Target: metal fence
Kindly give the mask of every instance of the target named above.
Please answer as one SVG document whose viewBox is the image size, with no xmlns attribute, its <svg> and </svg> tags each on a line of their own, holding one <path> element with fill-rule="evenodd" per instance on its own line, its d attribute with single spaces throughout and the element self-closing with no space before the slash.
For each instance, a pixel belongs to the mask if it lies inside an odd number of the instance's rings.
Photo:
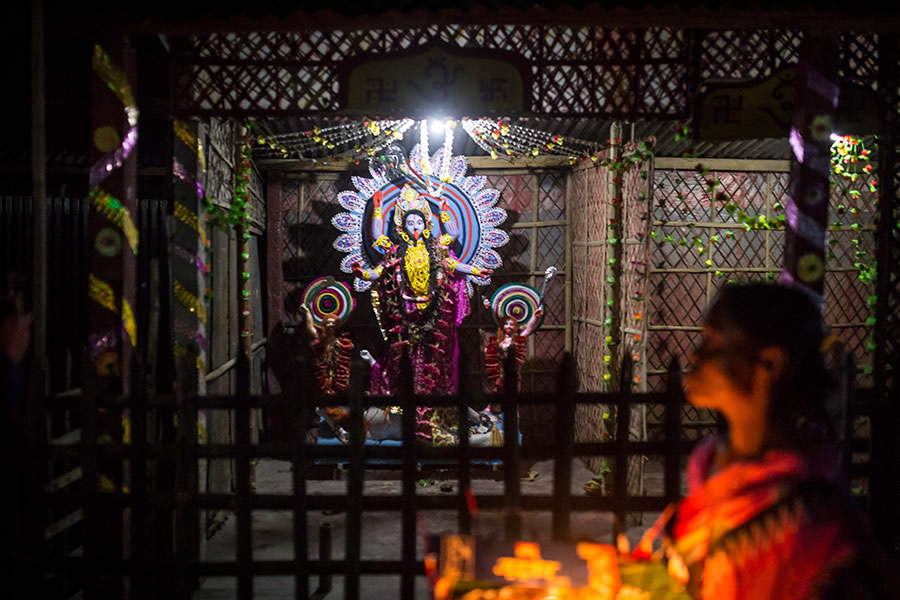
<svg viewBox="0 0 900 600">
<path fill-rule="evenodd" d="M 306 395 L 299 403 L 292 397 L 250 395 L 250 364 L 243 354 L 237 362 L 238 392 L 235 396 L 147 395 L 139 385 L 128 398 L 101 398 L 88 386 L 83 393 L 52 399 L 53 410 L 75 413 L 81 425 L 77 435 L 48 446 L 50 460 L 80 461 L 80 480 L 45 488 L 40 496 L 46 506 L 67 507 L 79 513 L 81 545 L 75 552 L 48 545 L 39 563 L 47 586 L 71 593 L 82 585 L 86 599 L 127 592 L 132 598 L 159 597 L 162 592 L 186 599 L 202 577 L 236 577 L 238 598 L 252 598 L 254 575 L 294 575 L 296 598 L 308 598 L 310 575 L 343 575 L 345 598 L 360 598 L 359 577 L 372 574 L 400 575 L 403 598 L 413 598 L 415 578 L 424 575 L 423 557 L 415 549 L 423 510 L 456 510 L 459 532 L 470 533 L 472 524 L 468 498 L 473 460 L 502 460 L 504 467 L 504 494 L 475 497 L 482 510 L 503 510 L 506 536 L 518 540 L 527 511 L 550 511 L 554 538 L 568 540 L 571 511 L 612 512 L 620 531 L 628 512 L 657 512 L 681 494 L 681 460 L 693 443 L 679 437 L 680 392 L 639 394 L 599 394 L 575 393 L 573 386 L 574 364 L 566 354 L 554 394 L 512 392 L 495 399 L 504 408 L 506 430 L 515 432 L 519 407 L 550 405 L 556 416 L 551 445 L 520 446 L 510 434 L 502 448 L 471 448 L 465 435 L 455 447 L 423 447 L 415 442 L 414 410 L 404 410 L 402 448 L 368 447 L 363 444 L 362 406 L 382 403 L 386 399 L 364 396 L 357 388 L 341 398 L 324 399 Z M 338 447 L 307 445 L 305 428 L 299 428 L 291 442 L 250 443 L 249 418 L 253 409 L 278 407 L 298 413 L 297 423 L 317 405 L 342 404 L 351 406 L 350 444 Z M 631 496 L 625 493 L 625 470 L 616 476 L 612 496 L 573 496 L 570 491 L 573 456 L 608 456 L 625 465 L 632 454 L 665 456 L 664 493 L 660 496 Z M 653 404 L 665 407 L 667 437 L 659 442 L 634 442 L 619 434 L 614 442 L 575 443 L 573 436 L 576 405 L 610 405 L 626 417 L 635 405 Z M 291 560 L 256 560 L 252 555 L 252 517 L 256 510 L 286 510 L 293 514 L 294 552 Z M 402 523 L 402 560 L 363 560 L 360 556 L 362 512 L 400 510 Z M 338 507 L 348 512 L 344 558 L 311 558 L 307 535 L 308 511 Z M 234 560 L 211 562 L 200 557 L 200 518 L 204 511 L 234 511 L 237 533 Z M 253 493 L 250 481 L 251 462 L 263 457 L 291 461 L 294 493 L 287 495 Z M 364 469 L 371 458 L 396 460 L 403 473 L 401 497 L 364 496 Z M 348 461 L 347 492 L 335 495 L 308 495 L 305 486 L 315 459 Z M 415 493 L 422 460 L 437 460 L 458 471 L 459 489 L 454 496 L 420 496 Z M 554 490 L 551 496 L 521 495 L 519 464 L 529 459 L 554 459 Z M 232 442 L 200 444 L 196 435 L 199 412 L 223 409 L 233 416 L 235 437 Z M 234 461 L 236 488 L 232 494 L 203 490 L 199 481 L 199 462 L 214 459 Z M 389 401 L 409 408 L 418 403 L 455 407 L 464 420 L 471 400 L 481 398 L 481 391 L 462 376 L 459 396 L 415 399 L 408 392 Z M 123 537 L 117 545 L 100 533 L 111 528 Z M 46 530 L 48 537 L 67 528 L 66 523 L 56 523 Z M 122 487 L 105 484 L 113 470 Z M 126 417 L 128 434 L 118 427 L 108 428 Z M 160 435 L 159 425 L 172 430 L 173 436 Z M 621 372 L 631 375 L 628 363 Z"/>
</svg>

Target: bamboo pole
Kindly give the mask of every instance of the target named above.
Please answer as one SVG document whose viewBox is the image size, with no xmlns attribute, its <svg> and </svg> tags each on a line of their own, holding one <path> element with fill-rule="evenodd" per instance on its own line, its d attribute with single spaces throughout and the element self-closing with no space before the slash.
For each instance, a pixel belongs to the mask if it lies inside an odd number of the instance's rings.
<svg viewBox="0 0 900 600">
<path fill-rule="evenodd" d="M 618 358 L 622 351 L 621 318 L 622 312 L 621 285 L 623 253 L 623 246 L 619 241 L 624 230 L 622 219 L 624 213 L 622 207 L 622 182 L 617 173 L 607 171 L 608 191 L 609 197 L 617 200 L 613 207 L 613 213 L 615 220 L 613 227 L 607 229 L 617 240 L 612 249 L 613 264 L 609 270 L 613 279 L 609 297 L 612 301 L 610 313 L 610 327 L 607 333 L 611 340 L 610 344 L 612 357 L 609 363 L 610 386 L 618 386 Z M 622 128 L 621 123 L 615 122 L 610 129 L 610 141 L 609 156 L 612 163 L 619 158 L 621 151 L 621 144 Z"/>
<path fill-rule="evenodd" d="M 571 206 L 573 185 L 572 181 L 573 175 L 569 172 L 566 177 L 565 208 L 565 280 L 564 284 L 565 304 L 565 336 L 564 349 L 566 353 L 571 353 L 573 344 L 573 282 L 574 278 L 573 265 L 573 246 L 572 213 Z"/>
<path fill-rule="evenodd" d="M 48 260 L 47 255 L 47 210 L 46 187 L 46 94 L 44 21 L 43 0 L 35 0 L 32 4 L 32 80 L 32 220 L 33 234 L 32 341 L 33 355 L 42 363 L 46 353 L 47 293 Z"/>
</svg>

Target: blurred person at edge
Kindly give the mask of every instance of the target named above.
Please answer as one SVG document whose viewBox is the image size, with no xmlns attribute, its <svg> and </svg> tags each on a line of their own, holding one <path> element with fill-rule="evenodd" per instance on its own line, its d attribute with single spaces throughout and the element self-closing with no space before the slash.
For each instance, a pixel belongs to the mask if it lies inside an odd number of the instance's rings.
<svg viewBox="0 0 900 600">
<path fill-rule="evenodd" d="M 28 499 L 25 492 L 27 432 L 26 419 L 24 362 L 30 343 L 31 317 L 24 311 L 22 301 L 18 294 L 0 297 L 0 388 L 3 394 L 4 405 L 3 436 L 6 447 L 1 478 L 6 491 L 7 505 L 0 535 L 4 542 L 0 560 L 7 572 L 3 578 L 7 589 L 16 590 L 29 579 L 29 571 L 14 566 L 17 560 L 24 556 L 34 533 L 27 526 Z"/>
<path fill-rule="evenodd" d="M 17 295 L 11 295 L 0 299 L 0 362 L 0 382 L 2 386 L 7 414 L 6 426 L 10 427 L 19 419 L 24 418 L 25 400 L 24 377 L 22 364 L 30 344 L 30 335 L 31 317 L 24 311 L 21 298 Z M 6 437 L 9 445 L 10 438 Z"/>
<path fill-rule="evenodd" d="M 702 341 L 690 355 L 691 369 L 683 381 L 687 399 L 695 407 L 719 411 L 728 427 L 725 433 L 702 441 L 689 458 L 687 469 L 688 495 L 665 512 L 653 530 L 664 532 L 663 552 L 671 575 L 686 584 L 692 597 L 704 600 L 882 599 L 900 597 L 900 588 L 893 566 L 874 538 L 870 524 L 849 493 L 840 469 L 839 454 L 824 406 L 832 385 L 821 351 L 823 339 L 820 311 L 804 292 L 780 285 L 754 283 L 724 286 L 704 314 Z M 653 537 L 645 536 L 635 554 L 648 553 Z"/>
</svg>

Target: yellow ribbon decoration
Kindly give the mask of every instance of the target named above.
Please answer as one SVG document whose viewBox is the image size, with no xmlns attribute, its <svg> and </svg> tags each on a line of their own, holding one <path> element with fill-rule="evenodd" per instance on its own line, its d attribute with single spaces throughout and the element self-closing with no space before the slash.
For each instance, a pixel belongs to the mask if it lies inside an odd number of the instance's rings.
<svg viewBox="0 0 900 600">
<path fill-rule="evenodd" d="M 204 228 L 200 222 L 198 216 L 194 213 L 184 204 L 176 202 L 174 212 L 175 216 L 186 225 L 198 233 L 204 246 L 207 246 L 207 236 Z"/>
<path fill-rule="evenodd" d="M 204 173 L 206 172 L 206 163 L 202 145 L 199 139 L 189 129 L 188 125 L 182 121 L 175 120 L 173 124 L 173 129 L 176 136 L 189 148 L 195 152 L 201 167 Z"/>
<path fill-rule="evenodd" d="M 205 374 L 206 370 L 205 362 L 196 354 L 178 342 L 175 341 L 173 351 L 174 357 L 179 360 L 185 357 L 189 359 L 193 359 L 196 367 L 199 372 Z"/>
<path fill-rule="evenodd" d="M 127 300 L 123 298 L 122 303 L 122 315 L 126 331 L 132 343 L 132 347 L 136 347 L 137 340 L 136 321 L 130 305 Z"/>
<path fill-rule="evenodd" d="M 206 313 L 202 302 L 201 302 L 177 281 L 174 284 L 174 294 L 177 300 L 185 306 L 192 312 L 196 314 L 199 320 L 205 325 L 206 323 Z"/>
<path fill-rule="evenodd" d="M 133 221 L 127 208 L 122 205 L 120 201 L 103 190 L 99 186 L 95 186 L 89 193 L 89 197 L 95 210 L 106 217 L 110 221 L 121 228 L 126 238 L 133 253 L 137 255 L 139 233 Z"/>
<path fill-rule="evenodd" d="M 115 293 L 111 286 L 98 278 L 94 274 L 89 274 L 89 298 L 97 302 L 102 306 L 111 311 L 115 311 Z"/>
<path fill-rule="evenodd" d="M 89 274 L 89 298 L 95 301 L 105 308 L 114 312 L 116 308 L 115 292 L 110 284 L 98 278 L 94 274 Z M 137 341 L 137 336 L 136 321 L 131 307 L 127 300 L 122 298 L 122 318 L 125 330 L 129 337 L 133 347 L 136 347 Z"/>
<path fill-rule="evenodd" d="M 92 60 L 92 68 L 124 105 L 129 125 L 133 127 L 137 124 L 139 114 L 130 85 L 125 74 L 113 65 L 108 55 L 100 45 L 95 45 Z"/>
</svg>

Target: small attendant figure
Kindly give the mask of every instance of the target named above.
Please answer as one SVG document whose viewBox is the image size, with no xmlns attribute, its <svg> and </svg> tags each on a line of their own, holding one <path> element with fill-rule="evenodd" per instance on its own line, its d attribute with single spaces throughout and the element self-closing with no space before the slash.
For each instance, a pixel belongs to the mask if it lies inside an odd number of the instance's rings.
<svg viewBox="0 0 900 600">
<path fill-rule="evenodd" d="M 348 333 L 340 333 L 340 327 L 349 317 L 356 304 L 347 285 L 329 278 L 320 278 L 311 283 L 305 290 L 300 310 L 304 317 L 306 336 L 313 355 L 315 376 L 321 393 L 326 396 L 333 396 L 345 392 L 349 383 L 351 354 L 354 347 Z M 317 411 L 334 431 L 336 436 L 343 442 L 348 442 L 349 413 L 346 406 L 320 407 Z"/>
</svg>

